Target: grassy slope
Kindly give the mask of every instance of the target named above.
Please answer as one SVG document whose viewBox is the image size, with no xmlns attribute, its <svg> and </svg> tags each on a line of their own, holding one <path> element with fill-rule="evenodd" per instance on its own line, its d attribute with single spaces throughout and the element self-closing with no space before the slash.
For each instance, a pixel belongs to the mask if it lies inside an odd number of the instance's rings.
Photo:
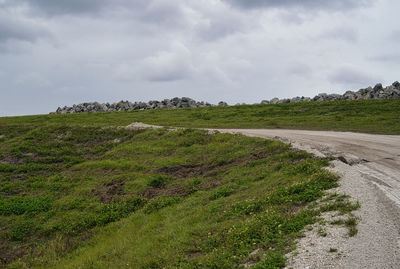
<svg viewBox="0 0 400 269">
<path fill-rule="evenodd" d="M 227 134 L 211 134 L 198 130 L 169 131 L 165 130 L 129 131 L 123 129 L 60 125 L 34 127 L 32 122 L 28 131 L 24 126 L 0 126 L 1 133 L 6 135 L 0 141 L 0 260 L 12 268 L 49 267 L 64 268 L 177 268 L 234 268 L 245 262 L 260 262 L 257 268 L 278 268 L 284 265 L 283 254 L 289 251 L 293 240 L 306 225 L 314 222 L 320 210 L 306 206 L 322 196 L 323 190 L 336 186 L 336 177 L 322 169 L 328 162 L 323 159 L 318 159 L 304 152 L 294 150 L 280 142 Z M 264 251 L 250 258 L 249 253 L 259 248 Z"/>
<path fill-rule="evenodd" d="M 28 127 L 32 125 L 36 126 L 41 125 L 57 124 L 103 126 L 116 126 L 127 125 L 132 122 L 136 121 L 167 126 L 202 127 L 214 127 L 227 128 L 231 127 L 244 128 L 281 128 L 323 130 L 350 131 L 384 134 L 400 134 L 400 99 L 393 100 L 344 101 L 336 102 L 314 102 L 291 104 L 239 106 L 227 107 L 195 108 L 128 112 L 112 113 L 86 113 L 71 115 L 51 115 L 18 117 L 0 118 L 0 126 L 16 125 Z"/>
<path fill-rule="evenodd" d="M 132 268 L 232 268 L 247 262 L 260 262 L 257 268 L 280 268 L 284 263 L 283 255 L 288 251 L 293 240 L 306 225 L 315 221 L 321 210 L 308 205 L 322 196 L 323 190 L 336 186 L 336 177 L 322 170 L 327 161 L 293 149 L 280 142 L 227 134 L 208 134 L 203 131 L 188 130 L 168 131 L 164 130 L 132 131 L 108 127 L 126 125 L 134 121 L 158 124 L 182 126 L 265 127 L 348 130 L 381 133 L 399 133 L 399 101 L 384 101 L 292 104 L 219 108 L 165 110 L 113 113 L 90 113 L 70 115 L 52 115 L 0 118 L 0 264 L 18 268 L 35 267 Z M 345 212 L 356 208 L 341 199 L 339 204 L 327 205 L 324 210 L 341 210 Z M 254 249 L 262 249 L 260 254 L 249 256 Z"/>
</svg>

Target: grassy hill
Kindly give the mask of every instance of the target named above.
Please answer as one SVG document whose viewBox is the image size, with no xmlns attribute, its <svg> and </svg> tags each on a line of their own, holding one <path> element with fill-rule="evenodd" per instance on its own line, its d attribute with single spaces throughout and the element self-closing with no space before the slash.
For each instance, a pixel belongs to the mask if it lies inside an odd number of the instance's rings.
<svg viewBox="0 0 400 269">
<path fill-rule="evenodd" d="M 0 126 L 11 126 L 15 125 L 29 127 L 41 126 L 55 124 L 59 125 L 112 126 L 125 126 L 136 121 L 165 126 L 237 128 L 279 128 L 321 130 L 348 131 L 384 134 L 400 134 L 400 99 L 389 99 L 387 100 L 372 100 L 294 103 L 270 105 L 248 105 L 242 106 L 220 107 L 173 109 L 165 109 L 127 112 L 92 113 L 84 113 L 69 115 L 49 115 L 0 118 Z"/>
<path fill-rule="evenodd" d="M 137 121 L 155 124 L 182 126 L 265 127 L 323 129 L 331 122 L 334 130 L 366 131 L 380 133 L 399 133 L 399 100 L 381 101 L 244 106 L 221 108 L 163 110 L 132 112 L 33 116 L 0 118 L 0 265 L 11 268 L 236 268 L 246 264 L 254 264 L 254 268 L 281 268 L 285 262 L 284 255 L 292 249 L 294 240 L 305 226 L 316 222 L 321 211 L 338 210 L 345 214 L 358 207 L 341 196 L 332 195 L 317 203 L 327 189 L 337 187 L 337 177 L 323 169 L 329 161 L 294 149 L 282 142 L 189 129 L 128 130 L 118 127 Z M 356 233 L 355 223 L 350 214 L 345 216 L 351 236 Z"/>
</svg>

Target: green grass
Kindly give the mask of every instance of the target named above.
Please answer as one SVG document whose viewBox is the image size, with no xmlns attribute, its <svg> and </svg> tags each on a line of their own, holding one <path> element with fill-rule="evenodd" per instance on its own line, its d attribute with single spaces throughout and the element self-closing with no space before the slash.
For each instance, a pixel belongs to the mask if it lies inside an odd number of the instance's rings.
<svg viewBox="0 0 400 269">
<path fill-rule="evenodd" d="M 72 115 L 53 115 L 31 116 L 0 118 L 0 126 L 5 126 L 12 130 L 0 130 L 0 134 L 7 134 L 12 136 L 15 128 L 28 130 L 39 125 L 43 126 L 54 125 L 82 125 L 102 127 L 107 126 L 124 126 L 136 121 L 165 126 L 234 128 L 278 128 L 322 130 L 348 131 L 385 134 L 400 134 L 400 99 L 390 100 L 367 100 L 347 101 L 294 103 L 270 105 L 251 105 L 223 107 L 168 109 L 126 112 L 94 113 L 83 113 Z"/>
<path fill-rule="evenodd" d="M 166 110 L 118 113 L 101 113 L 0 118 L 0 162 L 0 265 L 10 268 L 236 268 L 249 262 L 257 268 L 281 268 L 285 263 L 284 255 L 292 249 L 295 240 L 306 226 L 316 222 L 322 211 L 341 211 L 347 214 L 358 207 L 347 203 L 343 197 L 330 197 L 326 206 L 322 208 L 308 206 L 323 197 L 324 191 L 337 186 L 337 177 L 323 169 L 329 164 L 327 160 L 296 150 L 282 142 L 221 133 L 211 134 L 203 130 L 183 129 L 172 131 L 166 129 L 150 130 L 127 130 L 115 127 L 138 121 L 156 124 L 202 126 L 204 120 L 212 126 L 219 124 L 225 127 L 245 127 L 257 113 L 263 114 L 257 124 L 272 119 L 266 114 L 287 109 L 287 118 L 296 108 L 283 105 L 273 106 L 249 106 L 221 108 Z M 348 219 L 341 224 L 349 227 L 351 234 L 355 236 L 357 220 Z M 225 116 L 235 110 L 244 112 L 230 118 Z M 325 104 L 313 103 L 317 109 L 322 109 Z M 261 250 L 254 257 L 249 254 L 257 249 Z M 385 102 L 375 102 L 375 106 L 382 106 Z M 385 113 L 391 114 L 392 106 Z"/>
<path fill-rule="evenodd" d="M 76 268 L 119 268 L 128 264 L 135 268 L 234 268 L 247 261 L 249 253 L 261 247 L 264 254 L 259 256 L 257 268 L 270 268 L 281 267 L 288 248 L 306 225 L 314 222 L 320 211 L 307 209 L 307 204 L 320 198 L 325 190 L 336 186 L 337 177 L 323 170 L 328 161 L 293 149 L 281 142 L 220 133 L 212 134 L 199 130 L 143 130 L 129 131 L 122 129 L 75 126 L 39 126 L 33 130 L 14 129 L 13 137 L 1 144 L 0 192 L 1 260 L 11 268 L 39 267 Z"/>
</svg>

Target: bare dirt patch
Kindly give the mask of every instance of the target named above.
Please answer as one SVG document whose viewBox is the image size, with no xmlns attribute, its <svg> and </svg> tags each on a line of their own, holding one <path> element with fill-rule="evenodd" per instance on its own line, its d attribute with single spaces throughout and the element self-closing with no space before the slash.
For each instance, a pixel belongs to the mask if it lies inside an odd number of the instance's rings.
<svg viewBox="0 0 400 269">
<path fill-rule="evenodd" d="M 206 175 L 212 168 L 207 166 L 187 165 L 176 165 L 178 166 L 167 167 L 163 167 L 158 169 L 154 171 L 156 173 L 160 173 L 172 176 L 178 178 L 189 178 L 193 177 Z"/>
<path fill-rule="evenodd" d="M 184 187 L 183 187 L 179 185 L 172 185 L 165 187 L 161 188 L 151 187 L 148 188 L 143 192 L 140 195 L 148 199 L 152 199 L 152 198 L 160 196 L 175 197 L 182 197 L 188 195 L 188 194 Z"/>
<path fill-rule="evenodd" d="M 0 241 L 0 267 L 4 266 L 17 259 L 25 255 L 25 251 L 21 248 L 13 248 L 7 245 L 7 243 L 3 241 Z"/>
<path fill-rule="evenodd" d="M 12 182 L 23 181 L 27 179 L 27 178 L 24 174 L 18 173 L 20 174 L 17 174 L 10 176 L 9 181 Z"/>
<path fill-rule="evenodd" d="M 220 178 L 211 178 L 213 179 L 206 180 L 202 182 L 198 185 L 200 189 L 207 190 L 212 189 L 217 187 L 223 183 L 223 180 Z"/>
<path fill-rule="evenodd" d="M 92 193 L 100 197 L 100 201 L 103 203 L 110 203 L 117 200 L 120 196 L 124 195 L 123 187 L 125 183 L 126 182 L 120 181 L 112 181 L 110 182 L 101 184 L 94 189 L 93 188 Z"/>
<path fill-rule="evenodd" d="M 10 155 L 6 155 L 6 156 L 1 159 L 0 158 L 0 163 L 5 164 L 12 165 L 16 166 L 21 165 L 25 162 L 22 159 L 18 158 L 15 157 Z"/>
<path fill-rule="evenodd" d="M 251 154 L 248 158 L 248 159 L 252 160 L 256 160 L 263 159 L 267 158 L 271 156 L 271 153 L 269 152 L 255 152 Z"/>
<path fill-rule="evenodd" d="M 201 256 L 202 254 L 202 252 L 198 251 L 190 251 L 192 252 L 188 252 L 186 255 L 188 259 L 189 260 L 193 260 Z"/>
<path fill-rule="evenodd" d="M 199 176 L 210 177 L 217 175 L 220 171 L 229 169 L 230 167 L 243 165 L 244 166 L 254 161 L 268 158 L 271 154 L 268 152 L 255 152 L 233 161 L 218 165 L 179 165 L 167 167 L 163 167 L 155 170 L 154 173 L 159 173 L 168 175 L 177 178 L 191 178 Z"/>
</svg>

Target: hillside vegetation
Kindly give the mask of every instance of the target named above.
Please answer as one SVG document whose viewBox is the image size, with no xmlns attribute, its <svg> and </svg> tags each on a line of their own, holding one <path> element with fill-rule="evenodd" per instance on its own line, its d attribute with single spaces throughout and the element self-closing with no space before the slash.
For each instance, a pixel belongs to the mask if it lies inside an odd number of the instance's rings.
<svg viewBox="0 0 400 269">
<path fill-rule="evenodd" d="M 369 123 L 376 128 L 369 131 L 395 133 L 399 131 L 398 101 L 369 101 L 370 108 L 365 108 L 365 102 L 354 102 L 318 104 L 312 107 L 307 104 L 244 106 L 221 108 L 162 110 L 116 113 L 95 113 L 60 115 L 48 115 L 0 118 L 0 265 L 11 268 L 238 268 L 246 264 L 259 268 L 282 268 L 285 263 L 285 254 L 293 249 L 295 239 L 306 226 L 315 222 L 322 211 L 338 211 L 344 215 L 359 207 L 342 196 L 332 195 L 317 203 L 326 190 L 337 186 L 337 177 L 324 169 L 329 160 L 318 158 L 277 141 L 189 129 L 128 130 L 119 127 L 135 121 L 157 124 L 184 126 L 273 127 L 272 120 L 279 123 L 279 127 L 291 128 L 307 123 L 307 128 L 324 128 L 325 122 L 350 112 L 354 116 L 336 120 L 341 129 L 351 125 L 353 130 L 361 131 L 367 128 L 366 120 L 369 111 L 372 119 Z M 350 218 L 341 224 L 349 226 L 349 235 L 356 235 L 356 219 Z"/>
<path fill-rule="evenodd" d="M 25 127 L 42 125 L 57 124 L 95 126 L 125 126 L 136 121 L 165 126 L 198 127 L 239 128 L 279 128 L 321 130 L 348 131 L 384 134 L 400 134 L 400 99 L 390 99 L 386 100 L 369 100 L 295 103 L 267 105 L 253 105 L 222 107 L 168 109 L 122 112 L 83 113 L 64 115 L 52 115 L 32 116 L 0 118 L 0 126 L 11 126 L 16 125 Z"/>
</svg>

